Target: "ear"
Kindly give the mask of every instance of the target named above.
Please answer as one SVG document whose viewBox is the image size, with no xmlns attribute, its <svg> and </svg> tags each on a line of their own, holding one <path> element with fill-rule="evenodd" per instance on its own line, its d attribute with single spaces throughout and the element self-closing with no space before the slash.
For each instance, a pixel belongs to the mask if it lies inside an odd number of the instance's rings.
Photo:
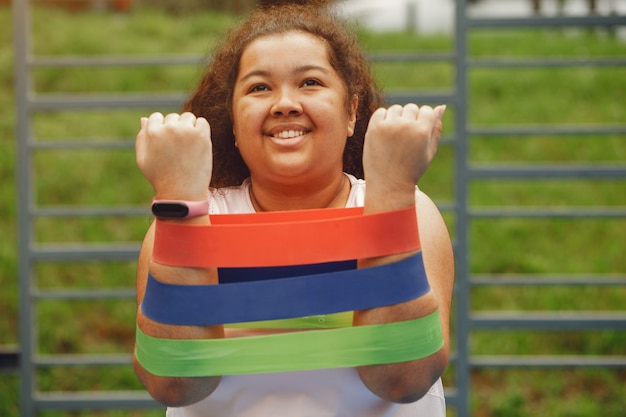
<svg viewBox="0 0 626 417">
<path fill-rule="evenodd" d="M 354 94 L 352 98 L 350 105 L 350 111 L 349 115 L 348 124 L 347 137 L 352 137 L 354 134 L 356 122 L 358 105 L 359 101 L 358 95 Z"/>
</svg>

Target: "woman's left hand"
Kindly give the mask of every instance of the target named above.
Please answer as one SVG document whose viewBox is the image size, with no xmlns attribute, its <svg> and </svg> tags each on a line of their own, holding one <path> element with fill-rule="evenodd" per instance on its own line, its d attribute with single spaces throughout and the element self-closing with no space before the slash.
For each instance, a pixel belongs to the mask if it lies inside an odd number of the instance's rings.
<svg viewBox="0 0 626 417">
<path fill-rule="evenodd" d="M 379 186 L 389 193 L 398 192 L 409 192 L 413 196 L 417 184 L 431 163 L 437 151 L 442 131 L 442 118 L 445 111 L 445 106 L 439 106 L 435 108 L 428 106 L 419 107 L 415 104 L 408 104 L 404 106 L 394 105 L 387 109 L 381 108 L 373 113 L 365 137 L 363 157 L 364 174 L 368 184 L 368 189 Z"/>
</svg>

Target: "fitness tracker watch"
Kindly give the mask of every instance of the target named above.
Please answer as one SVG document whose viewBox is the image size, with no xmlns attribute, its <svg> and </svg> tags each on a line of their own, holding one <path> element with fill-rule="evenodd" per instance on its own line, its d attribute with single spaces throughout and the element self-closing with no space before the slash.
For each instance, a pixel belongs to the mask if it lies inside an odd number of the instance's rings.
<svg viewBox="0 0 626 417">
<path fill-rule="evenodd" d="M 166 219 L 181 219 L 192 218 L 207 215 L 209 206 L 208 200 L 200 201 L 161 200 L 154 199 L 151 208 L 153 213 L 157 218 Z"/>
</svg>

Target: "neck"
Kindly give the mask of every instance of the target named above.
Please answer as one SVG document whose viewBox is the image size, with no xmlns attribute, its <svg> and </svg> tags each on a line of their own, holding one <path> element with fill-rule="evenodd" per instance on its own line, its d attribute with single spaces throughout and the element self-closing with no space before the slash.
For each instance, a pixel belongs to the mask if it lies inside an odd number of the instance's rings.
<svg viewBox="0 0 626 417">
<path fill-rule="evenodd" d="M 250 196 L 253 206 L 257 212 L 272 211 L 299 210 L 325 208 L 334 208 L 345 207 L 350 190 L 350 180 L 342 173 L 330 182 L 326 181 L 320 186 L 281 185 L 275 186 L 270 186 L 251 179 Z"/>
</svg>

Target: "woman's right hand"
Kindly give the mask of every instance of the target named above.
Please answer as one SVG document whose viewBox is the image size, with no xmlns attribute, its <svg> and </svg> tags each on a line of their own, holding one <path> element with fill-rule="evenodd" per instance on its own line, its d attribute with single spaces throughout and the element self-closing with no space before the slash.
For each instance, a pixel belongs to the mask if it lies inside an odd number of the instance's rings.
<svg viewBox="0 0 626 417">
<path fill-rule="evenodd" d="M 206 118 L 196 116 L 188 112 L 180 114 L 173 113 L 166 116 L 158 112 L 141 119 L 141 127 L 136 139 L 136 161 L 139 168 L 148 181 L 152 184 L 158 199 L 196 200 L 206 199 L 212 172 L 212 147 L 210 126 Z"/>
</svg>

